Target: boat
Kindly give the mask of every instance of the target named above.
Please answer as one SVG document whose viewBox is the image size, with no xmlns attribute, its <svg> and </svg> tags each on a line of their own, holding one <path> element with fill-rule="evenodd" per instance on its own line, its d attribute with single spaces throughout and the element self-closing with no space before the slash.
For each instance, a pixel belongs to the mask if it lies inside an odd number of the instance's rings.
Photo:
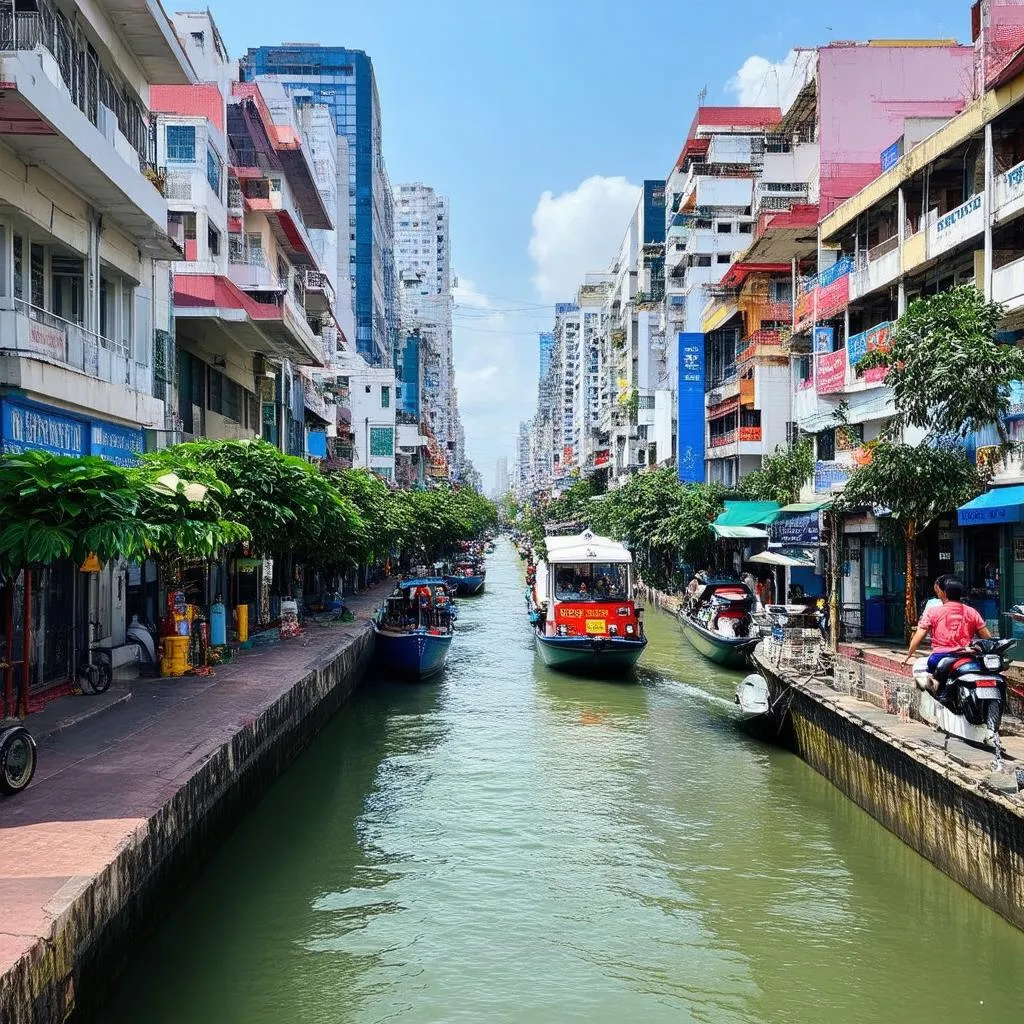
<svg viewBox="0 0 1024 1024">
<path fill-rule="evenodd" d="M 761 637 L 752 617 L 755 601 L 754 594 L 747 585 L 738 579 L 726 576 L 717 577 L 702 573 L 696 577 L 699 586 L 678 615 L 680 626 L 685 637 L 699 653 L 714 663 L 726 667 L 740 668 L 746 665 L 749 655 Z"/>
<path fill-rule="evenodd" d="M 770 694 L 767 680 L 762 676 L 756 673 L 751 673 L 742 680 L 737 687 L 735 697 L 735 702 L 739 707 L 739 717 L 742 722 L 753 723 L 765 718 L 771 710 Z"/>
<path fill-rule="evenodd" d="M 481 559 L 463 557 L 457 559 L 445 577 L 448 584 L 454 592 L 460 596 L 471 596 L 479 593 L 484 589 L 486 572 Z"/>
<path fill-rule="evenodd" d="M 641 610 L 634 603 L 632 558 L 628 550 L 613 540 L 595 535 L 588 530 L 576 536 L 549 536 L 546 540 L 548 559 L 538 563 L 530 617 L 533 624 L 536 647 L 546 665 L 560 671 L 591 676 L 624 676 L 632 670 L 647 645 Z"/>
<path fill-rule="evenodd" d="M 377 660 L 383 670 L 396 675 L 422 679 L 436 674 L 444 668 L 453 637 L 456 608 L 445 579 L 438 577 L 417 577 L 401 581 L 393 593 L 384 601 L 373 620 Z"/>
</svg>

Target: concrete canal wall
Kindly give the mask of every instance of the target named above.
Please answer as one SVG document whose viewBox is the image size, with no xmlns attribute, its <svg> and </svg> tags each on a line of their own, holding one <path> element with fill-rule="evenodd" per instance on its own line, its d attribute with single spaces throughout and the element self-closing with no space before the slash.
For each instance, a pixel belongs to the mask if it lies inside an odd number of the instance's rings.
<svg viewBox="0 0 1024 1024">
<path fill-rule="evenodd" d="M 5 1024 L 44 1024 L 101 1019 L 97 1013 L 143 938 L 171 908 L 184 887 L 245 814 L 346 701 L 365 674 L 373 649 L 373 635 L 364 618 L 359 624 L 311 638 L 309 650 L 295 646 L 290 652 L 250 653 L 219 672 L 217 683 L 194 698 L 189 719 L 176 710 L 164 723 L 169 764 L 179 769 L 169 787 L 161 776 L 159 741 L 153 751 L 153 779 L 140 786 L 139 773 L 146 774 L 146 742 L 153 746 L 160 737 L 131 734 L 123 742 L 141 744 L 128 788 L 135 792 L 127 802 L 115 794 L 81 811 L 78 821 L 62 821 L 75 812 L 44 804 L 38 780 L 24 795 L 0 807 L 0 868 L 0 906 L 11 910 L 0 924 L 0 1020 Z M 110 848 L 97 869 L 78 875 L 74 865 L 90 862 L 90 834 Z M 11 877 L 10 857 L 30 857 L 34 849 L 36 877 Z M 58 864 L 68 843 L 81 845 L 82 851 L 66 868 L 49 867 L 46 860 Z M 125 770 L 124 755 L 115 754 L 109 771 Z M 58 890 L 50 891 L 46 875 L 63 874 Z M 180 736 L 191 718 L 195 736 Z M 44 745 L 41 757 L 54 759 Z"/>
<path fill-rule="evenodd" d="M 798 682 L 768 662 L 759 648 L 758 667 L 769 680 L 773 701 L 789 711 L 780 736 L 799 756 L 893 833 L 1017 927 L 1024 929 L 1024 805 L 1017 793 L 1013 775 L 993 772 L 993 754 L 945 737 L 925 724 L 885 713 L 869 703 L 816 682 Z"/>
</svg>

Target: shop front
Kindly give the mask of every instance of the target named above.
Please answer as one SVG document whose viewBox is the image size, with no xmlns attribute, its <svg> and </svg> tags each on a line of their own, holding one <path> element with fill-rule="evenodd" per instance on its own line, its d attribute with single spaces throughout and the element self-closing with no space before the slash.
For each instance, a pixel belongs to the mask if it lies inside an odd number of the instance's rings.
<svg viewBox="0 0 1024 1024">
<path fill-rule="evenodd" d="M 20 662 L 20 648 L 14 648 L 14 638 L 22 634 L 24 620 L 28 617 L 30 665 L 28 693 L 35 693 L 71 679 L 76 671 L 78 654 L 87 644 L 87 623 L 94 622 L 104 646 L 117 647 L 125 642 L 129 602 L 135 607 L 145 604 L 145 575 L 154 569 L 141 566 L 137 584 L 130 568 L 122 564 L 105 566 L 99 574 L 83 573 L 77 565 L 65 560 L 34 570 L 28 580 L 23 572 L 7 588 L 4 631 L 13 653 L 10 662 Z M 67 457 L 97 456 L 121 466 L 135 465 L 145 446 L 144 430 L 82 415 L 10 394 L 0 395 L 0 454 L 16 454 L 36 450 Z M 22 692 L 20 663 L 14 674 L 14 686 Z"/>
<path fill-rule="evenodd" d="M 786 603 L 795 604 L 810 603 L 827 596 L 825 573 L 825 548 L 823 539 L 822 514 L 831 502 L 825 501 L 796 503 L 782 507 L 777 518 L 769 526 L 768 555 L 774 556 L 783 573 L 782 587 L 778 593 L 785 596 Z M 761 563 L 767 563 L 769 558 L 761 558 Z"/>
</svg>

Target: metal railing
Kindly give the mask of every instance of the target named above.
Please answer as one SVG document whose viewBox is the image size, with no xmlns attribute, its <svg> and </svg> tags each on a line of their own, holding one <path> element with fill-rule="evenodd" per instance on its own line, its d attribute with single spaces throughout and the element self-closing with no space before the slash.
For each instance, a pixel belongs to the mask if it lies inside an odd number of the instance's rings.
<svg viewBox="0 0 1024 1024">
<path fill-rule="evenodd" d="M 42 46 L 52 55 L 73 101 L 95 127 L 100 128 L 100 104 L 114 113 L 120 131 L 135 149 L 144 165 L 151 165 L 155 157 L 151 147 L 148 119 L 145 112 L 129 94 L 128 87 L 102 69 L 93 49 L 86 44 L 84 36 L 76 33 L 69 20 L 48 0 L 35 0 L 37 9 L 33 11 L 16 10 L 14 0 L 0 0 L 0 52 L 30 51 Z"/>
</svg>

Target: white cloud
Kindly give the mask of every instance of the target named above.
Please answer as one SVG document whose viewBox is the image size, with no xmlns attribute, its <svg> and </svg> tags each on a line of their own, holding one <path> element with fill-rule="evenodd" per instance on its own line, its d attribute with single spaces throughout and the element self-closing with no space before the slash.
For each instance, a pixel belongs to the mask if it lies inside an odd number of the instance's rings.
<svg viewBox="0 0 1024 1024">
<path fill-rule="evenodd" d="M 536 266 L 532 281 L 543 301 L 572 301 L 586 271 L 600 271 L 612 263 L 642 191 L 624 177 L 593 176 L 585 180 L 575 189 L 556 196 L 549 190 L 541 195 L 532 217 L 533 232 L 529 244 L 529 255 Z"/>
<path fill-rule="evenodd" d="M 475 282 L 467 278 L 459 277 L 457 286 L 453 290 L 454 303 L 456 307 L 468 307 L 472 309 L 486 309 L 491 308 L 492 304 L 488 296 L 478 291 Z"/>
<path fill-rule="evenodd" d="M 794 101 L 805 81 L 815 55 L 814 51 L 801 51 L 791 50 L 780 62 L 772 62 L 763 57 L 755 55 L 748 57 L 736 73 L 726 83 L 725 90 L 734 95 L 738 104 L 745 106 L 779 106 L 784 113 Z"/>
</svg>

